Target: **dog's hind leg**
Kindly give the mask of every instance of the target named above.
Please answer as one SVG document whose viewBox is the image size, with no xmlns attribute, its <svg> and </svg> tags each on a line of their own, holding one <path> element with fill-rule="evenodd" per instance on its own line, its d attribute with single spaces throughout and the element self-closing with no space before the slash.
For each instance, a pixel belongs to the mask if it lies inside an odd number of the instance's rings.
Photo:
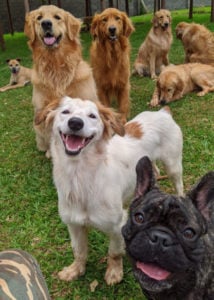
<svg viewBox="0 0 214 300">
<path fill-rule="evenodd" d="M 171 160 L 164 163 L 168 176 L 172 179 L 175 189 L 176 193 L 180 196 L 183 196 L 183 189 L 182 166 L 182 161 L 179 157 L 175 159 L 177 160 L 171 161 Z"/>
<path fill-rule="evenodd" d="M 78 278 L 79 276 L 84 275 L 86 267 L 86 264 L 88 252 L 88 231 L 86 227 L 77 225 L 68 225 L 68 229 L 70 234 L 72 246 L 74 257 L 74 261 L 70 266 L 63 268 L 63 270 L 58 273 L 58 277 L 62 280 L 67 281 L 71 281 Z"/>
</svg>

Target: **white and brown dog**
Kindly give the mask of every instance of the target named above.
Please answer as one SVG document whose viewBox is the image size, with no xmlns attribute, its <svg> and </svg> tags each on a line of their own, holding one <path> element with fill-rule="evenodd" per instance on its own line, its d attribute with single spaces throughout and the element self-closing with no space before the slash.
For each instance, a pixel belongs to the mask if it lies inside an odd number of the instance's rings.
<svg viewBox="0 0 214 300">
<path fill-rule="evenodd" d="M 57 109 L 49 113 L 46 122 L 53 120 L 53 129 L 51 145 L 51 153 L 53 161 L 53 175 L 58 194 L 59 213 L 63 222 L 67 224 L 71 239 L 74 256 L 74 262 L 59 273 L 59 278 L 66 281 L 70 281 L 77 278 L 85 273 L 88 248 L 88 227 L 94 227 L 107 234 L 110 238 L 107 267 L 105 278 L 108 285 L 120 282 L 123 276 L 122 256 L 124 251 L 124 244 L 121 232 L 121 228 L 126 220 L 126 211 L 124 207 L 129 201 L 134 192 L 136 179 L 135 167 L 140 157 L 147 155 L 153 161 L 158 160 L 162 161 L 166 169 L 168 176 L 172 178 L 176 191 L 179 195 L 183 195 L 182 168 L 182 146 L 183 142 L 181 129 L 175 122 L 167 109 L 162 109 L 156 112 L 147 111 L 138 115 L 123 127 L 117 114 L 111 109 L 90 101 L 65 97 Z M 112 132 L 116 133 L 112 137 Z"/>
<path fill-rule="evenodd" d="M 25 67 L 20 64 L 21 59 L 19 58 L 15 58 L 17 59 L 7 59 L 6 61 L 10 69 L 11 73 L 9 84 L 0 88 L 0 92 L 4 92 L 8 90 L 23 87 L 31 83 L 32 69 L 28 68 Z"/>
</svg>

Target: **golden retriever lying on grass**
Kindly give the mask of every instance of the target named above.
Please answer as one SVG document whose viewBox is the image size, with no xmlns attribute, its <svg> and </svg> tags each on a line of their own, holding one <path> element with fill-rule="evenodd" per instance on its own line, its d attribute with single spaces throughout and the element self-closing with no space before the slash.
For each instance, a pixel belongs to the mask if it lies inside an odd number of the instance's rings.
<svg viewBox="0 0 214 300">
<path fill-rule="evenodd" d="M 108 8 L 101 13 L 94 16 L 91 27 L 91 33 L 93 37 L 92 45 L 90 50 L 91 58 L 91 63 L 93 70 L 93 72 L 97 87 L 97 91 L 99 99 L 105 106 L 110 106 L 112 98 L 115 97 L 118 103 L 120 113 L 123 121 L 125 122 L 129 113 L 130 105 L 129 93 L 130 89 L 129 77 L 130 75 L 130 45 L 128 37 L 133 32 L 134 28 L 130 20 L 126 14 L 114 8 Z"/>
<path fill-rule="evenodd" d="M 35 115 L 34 126 L 36 133 L 37 148 L 42 151 L 49 151 L 50 128 L 45 127 L 44 120 L 49 109 L 57 107 L 59 100 L 62 96 L 67 95 L 74 97 L 79 97 L 86 99 L 97 100 L 95 83 L 93 77 L 92 72 L 88 64 L 82 59 L 81 46 L 79 36 L 81 22 L 71 14 L 53 5 L 44 5 L 38 9 L 34 10 L 27 14 L 24 31 L 29 39 L 28 44 L 33 53 L 34 71 L 32 80 L 33 86 L 33 97 L 32 99 L 35 110 Z M 47 152 L 47 156 L 50 154 Z"/>
<path fill-rule="evenodd" d="M 176 34 L 177 38 L 181 40 L 184 48 L 185 54 L 185 63 L 192 62 L 197 62 L 207 64 L 214 64 L 214 34 L 208 29 L 203 25 L 192 23 L 180 22 L 176 27 Z"/>
<path fill-rule="evenodd" d="M 164 9 L 160 9 L 162 10 L 157 11 L 154 16 L 152 20 L 152 27 L 149 32 L 139 49 L 137 57 L 134 64 L 133 74 L 137 74 L 141 76 L 151 76 L 152 79 L 155 79 L 160 72 L 161 65 L 169 65 L 168 55 L 173 39 L 171 28 L 171 15 L 170 11 Z"/>
<path fill-rule="evenodd" d="M 198 88 L 202 90 L 197 93 L 198 96 L 203 96 L 208 93 L 214 91 L 214 67 L 208 65 L 197 63 L 190 63 L 174 66 L 169 66 L 164 68 L 159 77 L 156 83 L 156 87 L 154 91 L 152 99 L 150 103 L 152 107 L 171 102 L 177 100 L 181 98 L 186 94 Z"/>
</svg>

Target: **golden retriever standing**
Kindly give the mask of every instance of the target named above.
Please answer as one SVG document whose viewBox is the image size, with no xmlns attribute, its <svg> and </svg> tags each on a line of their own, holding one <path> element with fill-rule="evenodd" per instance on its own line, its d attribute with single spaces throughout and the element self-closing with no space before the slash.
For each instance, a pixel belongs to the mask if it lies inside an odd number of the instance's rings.
<svg viewBox="0 0 214 300">
<path fill-rule="evenodd" d="M 175 28 L 177 38 L 181 40 L 184 48 L 185 54 L 185 63 L 192 62 L 197 62 L 207 64 L 214 64 L 214 34 L 208 29 L 203 25 L 192 23 L 180 22 Z"/>
<path fill-rule="evenodd" d="M 91 226 L 109 235 L 110 240 L 108 252 L 107 269 L 105 275 L 105 279 L 108 285 L 112 285 L 121 281 L 123 277 L 123 270 L 122 257 L 124 250 L 124 241 L 120 230 L 126 220 L 127 213 L 126 208 L 134 192 L 136 183 L 136 174 L 135 169 L 138 159 L 146 155 L 153 161 L 158 160 L 162 161 L 170 178 L 172 178 L 176 191 L 179 195 L 183 195 L 182 168 L 182 148 L 183 140 L 180 128 L 173 119 L 169 111 L 164 108 L 156 112 L 142 112 L 125 125 L 125 136 L 124 129 L 117 115 L 112 109 L 90 101 L 64 97 L 60 105 L 56 110 L 49 113 L 47 119 L 54 118 L 53 131 L 51 142 L 51 151 L 53 162 L 53 175 L 58 194 L 59 213 L 62 220 L 67 226 L 71 237 L 74 256 L 73 263 L 59 272 L 59 279 L 67 281 L 74 280 L 85 273 L 88 251 L 88 230 Z M 114 130 L 115 135 L 111 137 Z"/>
<path fill-rule="evenodd" d="M 158 78 L 151 102 L 149 103 L 152 107 L 171 102 L 177 100 L 181 98 L 186 94 L 192 91 L 198 89 L 202 89 L 196 94 L 199 96 L 203 96 L 208 93 L 214 91 L 214 68 L 213 66 L 197 63 L 182 64 L 184 65 L 171 66 L 165 67 Z"/>
<path fill-rule="evenodd" d="M 6 60 L 7 63 L 11 72 L 11 75 L 9 84 L 0 88 L 0 92 L 4 92 L 11 89 L 15 89 L 21 87 L 23 87 L 27 85 L 31 82 L 32 73 L 32 69 L 28 68 L 25 67 L 20 65 L 21 59 L 19 58 L 15 58 L 17 59 L 10 59 Z"/>
<path fill-rule="evenodd" d="M 157 11 L 154 16 L 152 20 L 152 27 L 149 32 L 144 41 L 141 45 L 139 49 L 137 57 L 134 64 L 133 74 L 137 74 L 141 76 L 151 76 L 152 79 L 155 79 L 160 72 L 161 65 L 169 65 L 168 55 L 173 39 L 171 28 L 171 15 L 170 11 L 164 9 L 160 9 L 162 10 Z"/>
<path fill-rule="evenodd" d="M 123 121 L 125 122 L 129 113 L 130 105 L 129 93 L 130 89 L 129 76 L 130 78 L 130 45 L 128 37 L 133 32 L 134 28 L 130 20 L 125 13 L 113 8 L 109 8 L 104 10 L 101 14 L 96 14 L 92 20 L 91 31 L 93 38 L 92 46 L 90 50 L 91 62 L 93 72 L 97 87 L 97 91 L 99 99 L 105 106 L 110 106 L 112 98 L 115 97 L 118 103 L 120 113 Z"/>
<path fill-rule="evenodd" d="M 87 63 L 83 61 L 79 36 L 81 22 L 71 14 L 53 5 L 44 5 L 26 15 L 26 21 L 24 30 L 29 39 L 28 44 L 33 53 L 34 71 L 32 80 L 33 86 L 33 103 L 35 110 L 35 119 L 34 124 L 35 126 L 37 146 L 40 151 L 48 151 L 49 147 L 50 132 L 50 128 L 46 128 L 44 122 L 45 116 L 49 109 L 58 105 L 58 101 L 62 96 L 67 95 L 74 97 L 80 97 L 83 99 L 89 99 L 96 100 L 97 98 L 95 83 L 93 77 L 92 71 Z"/>
</svg>

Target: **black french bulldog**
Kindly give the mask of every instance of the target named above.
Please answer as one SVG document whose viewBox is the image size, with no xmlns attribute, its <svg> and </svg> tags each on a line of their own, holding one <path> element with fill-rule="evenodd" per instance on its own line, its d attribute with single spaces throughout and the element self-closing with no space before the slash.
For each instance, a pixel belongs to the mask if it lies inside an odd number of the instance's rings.
<svg viewBox="0 0 214 300">
<path fill-rule="evenodd" d="M 207 173 L 193 189 L 184 198 L 164 193 L 157 187 L 154 176 L 151 163 L 148 157 L 143 157 L 138 163 L 136 169 L 137 174 L 136 197 L 130 207 L 130 215 L 126 224 L 122 229 L 122 233 L 124 237 L 126 246 L 126 251 L 132 262 L 134 275 L 139 282 L 144 294 L 150 300 L 214 300 L 214 172 Z"/>
</svg>

